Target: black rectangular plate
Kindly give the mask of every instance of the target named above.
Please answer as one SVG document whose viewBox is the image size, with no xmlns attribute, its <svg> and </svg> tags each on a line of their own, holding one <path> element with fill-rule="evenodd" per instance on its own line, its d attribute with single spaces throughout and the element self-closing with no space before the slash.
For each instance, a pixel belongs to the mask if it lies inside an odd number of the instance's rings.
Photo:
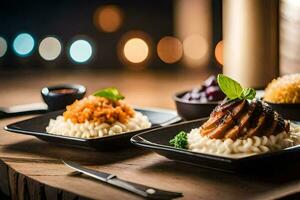
<svg viewBox="0 0 300 200">
<path fill-rule="evenodd" d="M 153 151 L 172 160 L 183 162 L 196 165 L 207 168 L 230 172 L 245 172 L 250 173 L 265 172 L 268 170 L 282 169 L 288 166 L 295 165 L 297 161 L 300 162 L 300 146 L 296 146 L 282 150 L 260 154 L 252 155 L 248 157 L 238 158 L 232 158 L 188 151 L 175 148 L 169 145 L 169 140 L 181 131 L 190 132 L 194 128 L 199 128 L 208 118 L 174 124 L 167 127 L 159 128 L 141 133 L 136 135 L 131 138 L 131 142 L 136 145 Z"/>
<path fill-rule="evenodd" d="M 130 138 L 136 134 L 140 133 L 144 131 L 159 127 L 160 127 L 169 123 L 167 122 L 174 123 L 180 120 L 175 111 L 161 109 L 149 108 L 137 108 L 134 110 L 138 111 L 147 116 L 152 124 L 151 128 L 135 131 L 129 132 L 122 134 L 117 135 L 91 139 L 86 139 L 66 136 L 50 134 L 46 132 L 46 128 L 48 125 L 50 119 L 55 119 L 58 115 L 62 115 L 63 111 L 59 111 L 46 114 L 42 115 L 29 119 L 14 123 L 6 126 L 5 130 L 12 132 L 34 136 L 42 140 L 53 143 L 84 148 L 99 150 L 111 150 L 117 148 L 128 147 L 130 144 Z"/>
</svg>

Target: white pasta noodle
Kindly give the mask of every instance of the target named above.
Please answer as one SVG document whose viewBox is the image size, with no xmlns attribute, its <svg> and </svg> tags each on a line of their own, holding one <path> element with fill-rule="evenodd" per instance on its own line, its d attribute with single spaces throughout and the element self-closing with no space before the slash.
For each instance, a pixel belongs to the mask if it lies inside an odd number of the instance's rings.
<svg viewBox="0 0 300 200">
<path fill-rule="evenodd" d="M 206 136 L 200 136 L 200 128 L 192 129 L 188 135 L 188 149 L 192 151 L 203 153 L 207 153 L 221 155 L 241 154 L 245 154 L 262 153 L 275 150 L 283 149 L 291 146 L 300 144 L 300 126 L 291 123 L 291 130 L 290 134 L 283 132 L 277 135 L 264 136 L 260 137 L 255 136 L 250 138 L 233 140 L 231 139 L 227 139 L 223 140 L 219 139 L 212 139 Z"/>
<path fill-rule="evenodd" d="M 290 127 L 293 139 L 295 142 L 295 143 L 300 144 L 300 124 L 291 123 L 291 126 Z"/>
<path fill-rule="evenodd" d="M 135 112 L 134 118 L 130 118 L 126 124 L 119 123 L 121 122 L 116 122 L 112 124 L 102 123 L 101 124 L 95 123 L 91 123 L 87 121 L 84 123 L 77 124 L 73 123 L 70 119 L 65 120 L 63 116 L 59 116 L 55 119 L 51 119 L 48 126 L 46 127 L 46 131 L 51 134 L 61 135 L 74 137 L 87 138 L 94 138 L 114 135 L 121 134 L 126 132 L 138 130 L 147 128 L 152 127 L 148 117 L 139 112 Z"/>
</svg>

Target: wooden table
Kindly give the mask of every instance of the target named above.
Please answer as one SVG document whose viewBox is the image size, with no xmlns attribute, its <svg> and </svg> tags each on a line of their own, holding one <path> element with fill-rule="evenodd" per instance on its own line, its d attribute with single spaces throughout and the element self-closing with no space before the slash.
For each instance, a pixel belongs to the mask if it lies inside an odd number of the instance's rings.
<svg viewBox="0 0 300 200">
<path fill-rule="evenodd" d="M 276 198 L 300 191 L 300 185 L 299 172 L 295 171 L 293 176 L 285 176 L 286 172 L 282 172 L 280 178 L 277 173 L 269 177 L 245 176 L 230 174 L 207 170 L 197 167 L 175 162 L 150 152 L 137 148 L 130 149 L 113 152 L 98 152 L 52 145 L 39 140 L 33 137 L 6 132 L 2 129 L 6 124 L 20 120 L 25 117 L 0 120 L 0 191 L 13 199 L 123 199 L 140 199 L 140 197 L 104 184 L 84 176 L 72 173 L 72 170 L 61 163 L 61 158 L 78 162 L 91 168 L 115 174 L 122 178 L 168 190 L 183 192 L 185 199 L 265 199 Z M 126 95 L 129 102 L 135 105 L 174 108 L 171 96 L 176 91 L 189 88 L 200 83 L 207 75 L 199 73 L 184 74 L 178 73 L 167 74 L 163 73 L 135 73 L 121 72 L 123 73 L 76 71 L 78 72 L 60 73 L 56 72 L 44 73 L 25 73 L 12 77 L 13 74 L 1 74 L 1 81 L 0 88 L 1 94 L 0 105 L 5 106 L 40 101 L 39 90 L 42 86 L 68 82 L 82 83 L 88 87 L 89 91 L 108 86 L 116 86 Z"/>
</svg>

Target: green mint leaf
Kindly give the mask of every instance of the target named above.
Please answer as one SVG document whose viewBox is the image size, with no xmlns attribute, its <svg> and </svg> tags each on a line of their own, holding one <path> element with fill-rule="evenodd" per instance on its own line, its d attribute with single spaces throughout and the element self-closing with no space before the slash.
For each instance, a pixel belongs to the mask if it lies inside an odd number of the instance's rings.
<svg viewBox="0 0 300 200">
<path fill-rule="evenodd" d="M 177 134 L 174 138 L 169 141 L 170 145 L 176 147 L 174 148 L 187 149 L 188 144 L 187 133 L 186 133 L 183 131 L 181 131 L 181 132 Z"/>
<path fill-rule="evenodd" d="M 125 97 L 121 95 L 119 91 L 115 88 L 104 88 L 106 89 L 99 90 L 94 93 L 93 92 L 93 96 L 103 97 L 109 99 L 116 101 L 119 100 L 126 98 Z"/>
<path fill-rule="evenodd" d="M 222 91 L 229 99 L 233 99 L 240 98 L 242 94 L 243 90 L 242 86 L 239 83 L 232 79 L 224 75 L 220 74 L 217 77 L 217 81 L 219 86 Z"/>
<path fill-rule="evenodd" d="M 252 88 L 244 88 L 242 94 L 241 98 L 244 99 L 248 99 L 250 100 L 254 99 L 256 95 L 256 91 Z"/>
<path fill-rule="evenodd" d="M 232 79 L 224 75 L 220 74 L 219 74 L 217 78 L 218 83 L 220 88 L 226 95 L 229 99 L 235 99 L 239 98 L 240 99 L 246 99 L 251 100 L 256 97 L 256 92 L 254 89 L 250 88 L 242 88 L 242 87 L 239 83 Z"/>
</svg>

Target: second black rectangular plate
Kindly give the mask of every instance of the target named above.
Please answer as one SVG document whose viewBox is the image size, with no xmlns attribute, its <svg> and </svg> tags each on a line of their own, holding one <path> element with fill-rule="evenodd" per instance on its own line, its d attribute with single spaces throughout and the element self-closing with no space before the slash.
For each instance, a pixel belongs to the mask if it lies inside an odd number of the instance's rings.
<svg viewBox="0 0 300 200">
<path fill-rule="evenodd" d="M 107 150 L 118 149 L 122 147 L 127 147 L 130 143 L 130 138 L 134 135 L 150 129 L 161 127 L 181 120 L 174 111 L 162 109 L 152 108 L 136 108 L 135 110 L 142 113 L 144 115 L 146 115 L 152 124 L 152 127 L 145 129 L 125 133 L 116 135 L 90 139 L 79 138 L 59 135 L 50 134 L 46 132 L 46 128 L 48 125 L 50 119 L 55 119 L 58 115 L 62 115 L 63 111 L 59 111 L 46 114 L 42 115 L 29 119 L 14 123 L 6 126 L 5 130 L 12 132 L 34 136 L 42 140 L 49 142 L 70 146 L 74 146 L 84 148 L 99 150 Z"/>
<path fill-rule="evenodd" d="M 264 172 L 268 170 L 281 169 L 282 170 L 288 166 L 299 164 L 300 158 L 300 146 L 296 146 L 277 151 L 260 154 L 257 154 L 241 158 L 233 158 L 195 152 L 175 148 L 169 145 L 169 140 L 181 131 L 190 132 L 194 128 L 199 128 L 208 118 L 175 124 L 161 128 L 156 129 L 139 134 L 136 135 L 131 138 L 131 142 L 136 145 L 153 151 L 172 160 L 183 162 L 196 165 L 207 168 L 231 172 L 249 172 L 253 173 L 260 172 Z"/>
</svg>

